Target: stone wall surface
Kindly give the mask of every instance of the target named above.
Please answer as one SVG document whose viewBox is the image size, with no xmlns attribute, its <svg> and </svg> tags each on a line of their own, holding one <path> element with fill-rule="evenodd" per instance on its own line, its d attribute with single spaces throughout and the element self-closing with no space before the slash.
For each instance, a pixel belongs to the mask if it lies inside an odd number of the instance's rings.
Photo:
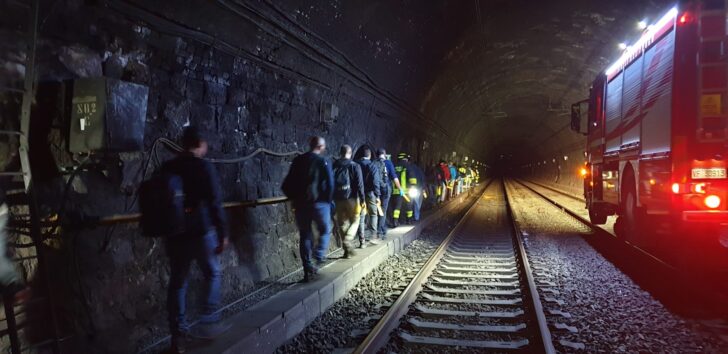
<svg viewBox="0 0 728 354">
<path fill-rule="evenodd" d="M 371 81 L 363 72 L 317 38 L 305 34 L 284 17 L 270 15 L 269 3 L 262 1 L 98 1 L 41 1 L 37 95 L 32 114 L 31 150 L 34 178 L 44 215 L 69 209 L 99 216 L 137 211 L 135 192 L 141 180 L 172 154 L 157 140 L 163 137 L 175 140 L 186 124 L 196 124 L 211 136 L 210 157 L 241 157 L 261 147 L 279 152 L 302 151 L 309 135 L 320 134 L 327 138 L 330 149 L 335 151 L 341 144 L 385 146 L 393 153 L 406 148 L 418 161 L 430 163 L 457 151 L 458 156 L 473 154 L 386 89 Z M 61 311 L 60 321 L 63 334 L 74 334 L 68 345 L 77 353 L 126 353 L 138 350 L 166 333 L 165 290 L 169 272 L 161 241 L 142 238 L 135 223 L 78 230 L 67 227 L 50 235 L 55 240 L 47 244 L 53 295 Z M 100 75 L 149 86 L 144 152 L 113 154 L 83 164 L 85 156 L 71 156 L 65 148 L 70 95 L 73 79 Z M 229 216 L 233 247 L 223 254 L 225 303 L 231 301 L 299 267 L 298 242 L 291 210 L 287 203 L 232 211 Z M 226 202 L 280 196 L 279 185 L 287 171 L 291 159 L 260 154 L 243 162 L 218 165 Z M 3 81 L 17 86 L 24 75 L 23 9 L 9 5 L 0 14 L 4 20 L 0 26 L 0 70 Z M 19 95 L 0 95 L 1 127 L 10 128 L 18 111 Z M 200 275 L 195 271 L 188 303 L 197 303 Z M 323 113 L 329 103 L 339 107 L 339 116 L 332 120 Z M 10 152 L 16 143 L 2 139 L 0 146 Z M 358 59 L 376 67 L 379 59 L 373 56 Z M 82 163 L 83 168 L 78 173 L 69 173 Z"/>
</svg>

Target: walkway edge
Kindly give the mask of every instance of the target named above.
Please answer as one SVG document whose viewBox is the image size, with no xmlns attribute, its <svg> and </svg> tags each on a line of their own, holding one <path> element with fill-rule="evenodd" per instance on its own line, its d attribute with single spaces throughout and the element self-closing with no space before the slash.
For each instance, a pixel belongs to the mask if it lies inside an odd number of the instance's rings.
<svg viewBox="0 0 728 354">
<path fill-rule="evenodd" d="M 307 325 L 324 313 L 337 301 L 341 299 L 365 276 L 390 256 L 399 252 L 413 241 L 418 238 L 423 230 L 447 215 L 463 210 L 476 201 L 486 183 L 482 183 L 469 193 L 462 195 L 441 208 L 424 217 L 420 222 L 413 226 L 404 226 L 391 230 L 388 235 L 388 242 L 359 250 L 354 258 L 336 260 L 320 270 L 320 279 L 310 283 L 296 283 L 275 295 L 227 319 L 232 326 L 230 331 L 213 341 L 188 349 L 188 353 L 271 353 L 304 330 Z"/>
</svg>

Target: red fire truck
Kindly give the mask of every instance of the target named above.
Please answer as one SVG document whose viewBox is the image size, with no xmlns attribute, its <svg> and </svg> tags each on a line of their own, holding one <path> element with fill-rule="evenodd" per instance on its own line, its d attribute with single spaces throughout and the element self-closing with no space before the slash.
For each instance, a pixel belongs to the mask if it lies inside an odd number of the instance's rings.
<svg viewBox="0 0 728 354">
<path fill-rule="evenodd" d="M 626 48 L 622 56 L 593 82 L 589 99 L 572 105 L 571 129 L 587 136 L 586 163 L 584 171 L 584 193 L 591 221 L 596 224 L 605 224 L 609 215 L 618 215 L 615 230 L 618 236 L 643 249 L 659 251 L 686 247 L 685 240 L 706 245 L 701 254 L 707 249 L 721 254 L 720 258 L 727 259 L 728 239 L 728 213 L 728 177 L 726 172 L 728 152 L 728 37 L 726 0 L 686 1 L 671 9 L 656 23 L 647 27 L 639 40 Z"/>
</svg>

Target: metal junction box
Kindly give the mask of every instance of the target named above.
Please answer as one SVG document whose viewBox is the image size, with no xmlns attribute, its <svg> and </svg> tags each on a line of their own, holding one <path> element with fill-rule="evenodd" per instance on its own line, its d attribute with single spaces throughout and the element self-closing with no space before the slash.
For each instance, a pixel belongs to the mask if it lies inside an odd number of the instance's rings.
<svg viewBox="0 0 728 354">
<path fill-rule="evenodd" d="M 73 153 L 104 152 L 128 152 L 139 151 L 143 149 L 143 144 L 147 107 L 148 87 L 141 85 L 109 78 L 75 79 L 73 86 L 72 108 L 69 137 L 69 150 Z"/>
</svg>

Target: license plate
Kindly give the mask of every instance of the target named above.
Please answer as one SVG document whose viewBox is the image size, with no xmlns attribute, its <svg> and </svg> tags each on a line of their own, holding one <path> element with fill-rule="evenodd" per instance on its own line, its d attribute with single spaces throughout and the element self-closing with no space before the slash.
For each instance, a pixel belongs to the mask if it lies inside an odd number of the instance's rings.
<svg viewBox="0 0 728 354">
<path fill-rule="evenodd" d="M 726 178 L 726 168 L 692 168 L 692 179 L 722 179 Z"/>
</svg>

